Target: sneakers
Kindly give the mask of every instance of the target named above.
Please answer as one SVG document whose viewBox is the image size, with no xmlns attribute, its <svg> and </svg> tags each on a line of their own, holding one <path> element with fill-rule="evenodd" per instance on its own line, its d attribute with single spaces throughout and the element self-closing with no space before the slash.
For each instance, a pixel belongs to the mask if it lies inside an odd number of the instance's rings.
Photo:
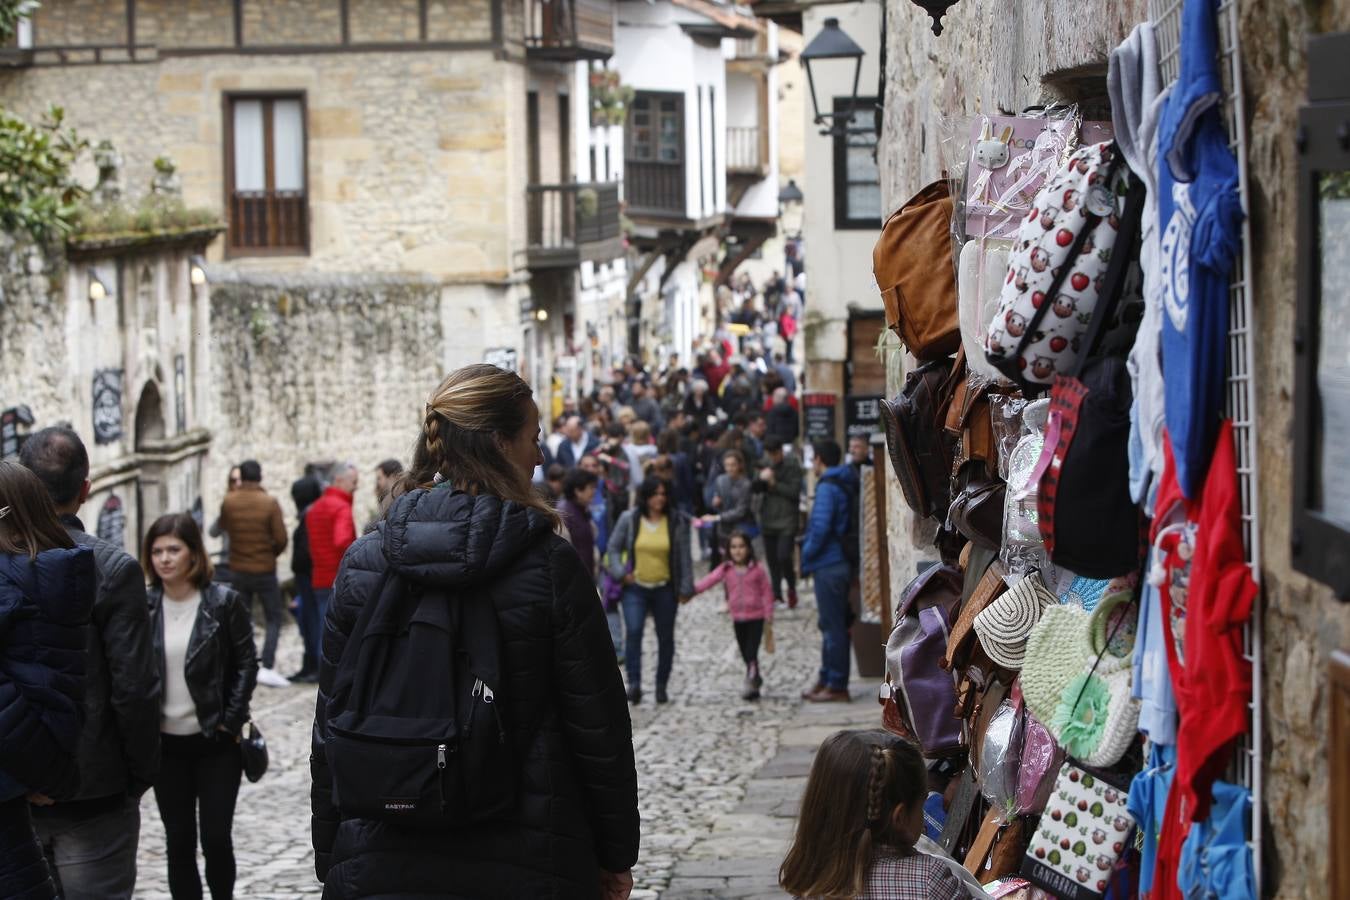
<svg viewBox="0 0 1350 900">
<path fill-rule="evenodd" d="M 803 694 L 803 699 L 812 703 L 841 702 L 851 702 L 851 696 L 847 689 L 839 690 L 832 689 L 825 687 L 821 688 L 808 694 Z"/>
<path fill-rule="evenodd" d="M 290 686 L 291 682 L 273 669 L 265 667 L 261 667 L 258 671 L 257 678 L 257 683 L 267 687 L 282 688 Z"/>
</svg>

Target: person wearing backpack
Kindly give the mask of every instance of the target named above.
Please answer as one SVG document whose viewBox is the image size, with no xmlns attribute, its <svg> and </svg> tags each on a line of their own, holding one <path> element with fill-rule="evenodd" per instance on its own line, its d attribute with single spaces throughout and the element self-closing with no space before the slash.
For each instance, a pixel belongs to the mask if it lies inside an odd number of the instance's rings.
<svg viewBox="0 0 1350 900">
<path fill-rule="evenodd" d="M 373 896 L 493 898 L 544 897 L 627 898 L 638 853 L 639 821 L 631 722 L 602 607 L 578 554 L 557 533 L 558 515 L 530 486 L 538 457 L 538 412 L 529 386 L 514 373 L 481 363 L 453 371 L 430 395 L 410 466 L 383 521 L 351 546 L 341 565 L 324 627 L 311 759 L 314 866 L 328 900 Z"/>
<path fill-rule="evenodd" d="M 842 451 L 837 442 L 827 440 L 814 443 L 813 470 L 817 479 L 815 496 L 801 552 L 801 574 L 813 576 L 818 613 L 818 626 L 822 634 L 821 666 L 817 683 L 801 693 L 808 702 L 849 701 L 850 644 L 848 631 L 852 619 L 848 599 L 852 570 L 843 544 L 852 518 L 852 497 L 857 491 L 857 475 L 852 466 L 842 462 Z"/>
</svg>

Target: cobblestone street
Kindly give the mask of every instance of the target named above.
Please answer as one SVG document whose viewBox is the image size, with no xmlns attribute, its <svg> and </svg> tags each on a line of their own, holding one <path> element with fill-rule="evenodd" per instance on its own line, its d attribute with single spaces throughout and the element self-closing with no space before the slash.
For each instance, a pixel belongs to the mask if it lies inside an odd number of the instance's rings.
<svg viewBox="0 0 1350 900">
<path fill-rule="evenodd" d="M 642 852 L 635 870 L 634 898 L 777 897 L 776 868 L 785 851 L 798 798 L 814 746 L 839 727 L 867 727 L 879 722 L 871 681 L 854 677 L 854 704 L 804 705 L 797 694 L 814 680 L 820 651 L 813 602 L 807 591 L 798 610 L 780 613 L 775 622 L 776 654 L 763 654 L 764 697 L 754 704 L 739 700 L 743 670 L 719 588 L 681 608 L 677 628 L 677 650 L 669 705 L 658 707 L 651 702 L 655 649 L 654 629 L 647 628 L 644 662 L 646 695 L 633 714 L 642 821 Z M 314 688 L 299 685 L 283 689 L 258 688 L 253 705 L 254 718 L 269 740 L 272 767 L 260 784 L 243 783 L 233 829 L 238 869 L 236 897 L 287 898 L 319 894 L 322 886 L 314 879 L 309 834 L 308 736 L 313 713 Z M 168 900 L 162 829 L 152 794 L 143 799 L 137 897 Z M 284 629 L 277 667 L 283 674 L 299 667 L 299 638 L 293 626 Z"/>
</svg>

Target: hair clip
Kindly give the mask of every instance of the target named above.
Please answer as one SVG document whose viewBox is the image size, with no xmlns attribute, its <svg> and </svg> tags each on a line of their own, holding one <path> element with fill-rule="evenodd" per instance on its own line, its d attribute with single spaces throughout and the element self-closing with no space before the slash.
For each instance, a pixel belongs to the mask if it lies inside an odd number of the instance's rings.
<svg viewBox="0 0 1350 900">
<path fill-rule="evenodd" d="M 0 519 L 5 518 L 9 514 L 11 510 L 11 506 L 0 507 Z"/>
<path fill-rule="evenodd" d="M 434 475 L 432 480 L 433 484 L 439 484 L 444 481 L 444 477 L 442 473 L 438 471 Z"/>
</svg>

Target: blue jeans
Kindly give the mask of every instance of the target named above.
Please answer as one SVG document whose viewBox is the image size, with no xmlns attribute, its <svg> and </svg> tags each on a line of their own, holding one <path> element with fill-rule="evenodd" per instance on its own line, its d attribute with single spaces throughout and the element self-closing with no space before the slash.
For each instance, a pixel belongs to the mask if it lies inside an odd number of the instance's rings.
<svg viewBox="0 0 1350 900">
<path fill-rule="evenodd" d="M 818 616 L 818 626 L 822 634 L 821 667 L 818 680 L 830 690 L 844 690 L 848 688 L 850 665 L 850 643 L 848 631 L 851 615 L 848 599 L 851 576 L 849 565 L 845 562 L 818 569 L 813 574 Z"/>
<path fill-rule="evenodd" d="M 294 577 L 294 584 L 297 601 L 297 623 L 304 645 L 304 669 L 317 668 L 317 664 L 322 632 L 322 622 L 310 575 L 296 573 Z"/>
<path fill-rule="evenodd" d="M 333 588 L 317 588 L 313 589 L 314 604 L 316 612 L 316 623 L 315 640 L 316 661 L 322 659 L 322 641 L 324 633 L 327 612 L 333 596 Z M 333 660 L 335 666 L 337 661 Z"/>
<path fill-rule="evenodd" d="M 649 588 L 634 584 L 625 587 L 622 596 L 623 616 L 626 632 L 625 661 L 630 689 L 641 688 L 641 665 L 642 643 L 646 618 L 649 611 L 655 622 L 658 645 L 658 658 L 656 678 L 657 685 L 666 685 L 673 667 L 675 623 L 678 605 L 672 584 Z"/>
</svg>

